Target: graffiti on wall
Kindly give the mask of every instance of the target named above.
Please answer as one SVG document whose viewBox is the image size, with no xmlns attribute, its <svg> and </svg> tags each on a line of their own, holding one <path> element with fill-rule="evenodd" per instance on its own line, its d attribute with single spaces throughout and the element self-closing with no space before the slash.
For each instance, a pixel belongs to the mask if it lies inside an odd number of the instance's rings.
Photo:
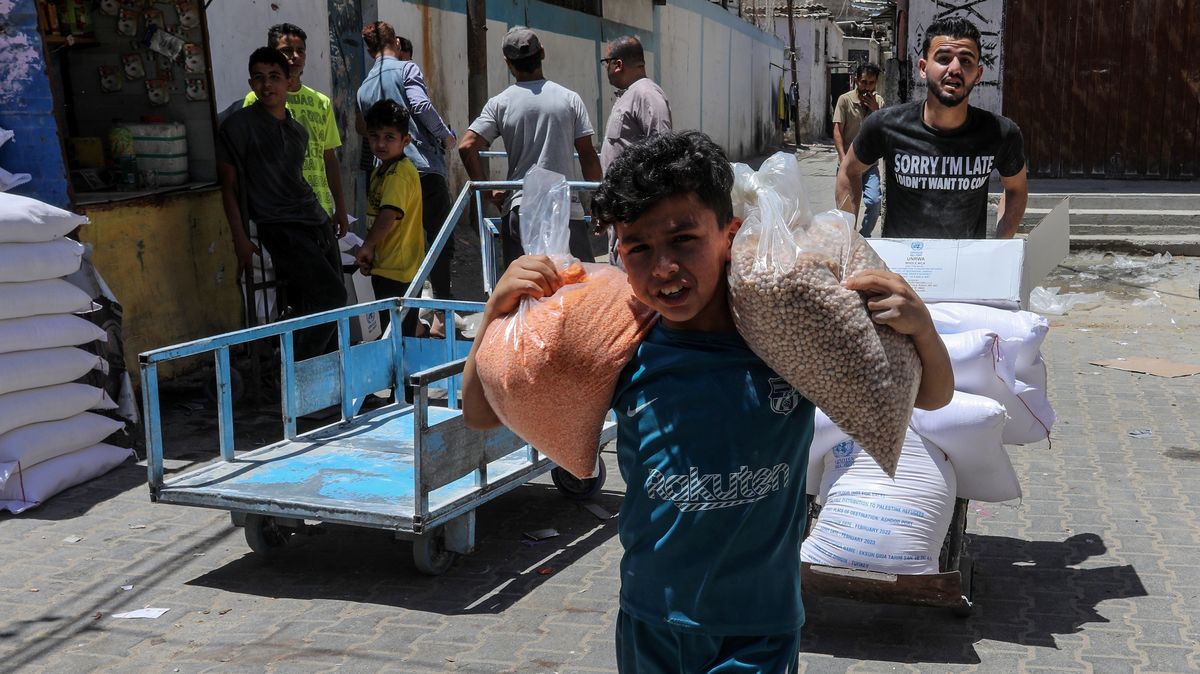
<svg viewBox="0 0 1200 674">
<path fill-rule="evenodd" d="M 938 19 L 956 16 L 966 18 L 978 28 L 981 34 L 981 52 L 980 59 L 984 69 L 983 77 L 971 95 L 971 104 L 997 113 L 1001 111 L 1002 82 L 1003 78 L 1002 44 L 1004 0 L 914 0 L 910 5 L 909 38 L 910 52 L 909 56 L 912 73 L 912 87 L 909 100 L 923 96 L 922 85 L 916 62 L 925 55 L 920 52 L 927 27 Z"/>
</svg>

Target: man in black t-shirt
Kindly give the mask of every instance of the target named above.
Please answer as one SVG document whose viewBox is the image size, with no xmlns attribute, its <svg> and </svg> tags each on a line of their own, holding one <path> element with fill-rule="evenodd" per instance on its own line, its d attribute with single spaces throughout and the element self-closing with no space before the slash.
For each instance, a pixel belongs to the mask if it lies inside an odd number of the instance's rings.
<svg viewBox="0 0 1200 674">
<path fill-rule="evenodd" d="M 277 49 L 264 47 L 255 51 L 249 61 L 250 85 L 257 97 L 256 103 L 231 113 L 221 124 L 217 146 L 218 170 L 221 182 L 223 207 L 230 225 L 240 276 L 252 265 L 254 254 L 262 254 L 248 236 L 247 220 L 254 220 L 260 240 L 270 255 L 278 278 L 286 280 L 287 301 L 297 316 L 343 307 L 346 295 L 335 232 L 337 228 L 301 172 L 309 135 L 286 108 L 289 64 Z M 326 353 L 337 324 L 329 323 L 299 331 L 295 338 L 295 360 L 302 360 Z"/>
<path fill-rule="evenodd" d="M 997 238 L 1013 238 L 1023 217 L 1028 197 L 1025 160 L 1021 131 L 1010 119 L 968 105 L 969 92 L 984 74 L 980 59 L 980 32 L 969 20 L 955 17 L 936 20 L 927 30 L 918 67 L 928 90 L 925 99 L 881 110 L 866 118 L 837 176 L 836 207 L 856 213 L 862 196 L 862 174 L 882 157 L 887 163 L 887 207 L 882 232 L 886 238 L 986 238 L 988 180 L 993 169 L 999 172 L 1004 193 L 998 209 Z"/>
</svg>

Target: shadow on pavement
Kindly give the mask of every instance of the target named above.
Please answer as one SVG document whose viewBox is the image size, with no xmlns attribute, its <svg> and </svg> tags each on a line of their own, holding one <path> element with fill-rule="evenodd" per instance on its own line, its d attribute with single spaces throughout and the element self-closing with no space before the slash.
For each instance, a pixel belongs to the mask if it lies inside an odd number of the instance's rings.
<svg viewBox="0 0 1200 674">
<path fill-rule="evenodd" d="M 276 598 L 327 599 L 384 605 L 448 615 L 500 613 L 545 583 L 568 584 L 582 588 L 592 584 L 588 574 L 601 568 L 597 563 L 576 566 L 580 560 L 616 535 L 616 518 L 602 521 L 579 503 L 565 499 L 552 485 L 527 484 L 476 509 L 476 551 L 458 559 L 445 574 L 435 577 L 423 575 L 413 566 L 410 541 L 395 540 L 389 532 L 355 527 L 322 526 L 319 535 L 293 537 L 277 559 L 268 560 L 250 552 L 228 564 L 194 579 L 189 584 L 231 592 Z M 592 501 L 614 515 L 620 507 L 621 494 L 607 491 Z M 546 528 L 557 529 L 559 536 L 534 543 L 524 537 L 524 532 Z M 617 578 L 604 576 L 605 591 L 615 595 Z"/>
<path fill-rule="evenodd" d="M 141 487 L 144 498 L 149 501 L 149 493 L 146 486 L 147 474 L 144 464 L 134 463 L 133 459 L 129 459 L 109 472 L 76 486 L 67 489 L 48 499 L 43 503 L 18 515 L 12 515 L 7 512 L 0 514 L 0 525 L 6 521 L 19 519 L 51 521 L 69 520 L 85 515 L 96 505 L 114 498 L 123 493 Z"/>
<path fill-rule="evenodd" d="M 1101 536 L 1085 532 L 1060 541 L 1028 541 L 1011 538 L 968 534 L 968 554 L 975 560 L 974 615 L 962 620 L 946 609 L 864 604 L 835 598 L 806 597 L 807 622 L 803 634 L 803 652 L 886 662 L 976 664 L 981 661 L 973 645 L 982 640 L 1006 642 L 1025 646 L 1058 647 L 1054 635 L 1079 633 L 1086 624 L 1109 622 L 1096 609 L 1100 602 L 1148 595 L 1135 569 L 1129 565 L 1092 568 L 1071 568 L 1107 551 Z"/>
</svg>

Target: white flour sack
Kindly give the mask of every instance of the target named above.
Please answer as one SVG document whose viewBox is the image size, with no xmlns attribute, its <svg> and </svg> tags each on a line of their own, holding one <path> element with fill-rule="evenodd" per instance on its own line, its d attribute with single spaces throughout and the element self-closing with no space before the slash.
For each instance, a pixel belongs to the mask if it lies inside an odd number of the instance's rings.
<svg viewBox="0 0 1200 674">
<path fill-rule="evenodd" d="M 1049 329 L 1048 320 L 1043 316 L 1029 311 L 1013 311 L 979 305 L 956 303 L 930 303 L 928 307 L 938 333 L 944 336 L 982 329 L 996 333 L 1000 337 L 1005 353 L 1014 360 L 1014 372 L 1018 378 L 1025 379 L 1024 370 L 1040 360 L 1040 348 Z"/>
<path fill-rule="evenodd" d="M 0 395 L 0 434 L 4 434 L 14 429 L 36 423 L 68 418 L 85 411 L 99 409 L 104 410 L 115 409 L 116 405 L 107 395 L 103 389 L 79 383 L 69 383 L 35 389 L 25 390 Z"/>
<path fill-rule="evenodd" d="M 859 270 L 887 268 L 856 230 L 853 221 L 833 211 L 812 216 L 804 193 L 803 179 L 794 156 L 780 152 L 765 161 L 757 173 L 735 165 L 734 208 L 746 216 L 733 242 L 729 279 L 731 306 L 737 329 L 752 350 L 783 378 L 825 412 L 843 431 L 856 440 L 887 474 L 893 474 L 921 377 L 921 364 L 911 339 L 871 320 L 863 294 L 843 288 L 841 281 Z"/>
<path fill-rule="evenodd" d="M 19 463 L 22 468 L 28 468 L 50 459 L 97 444 L 124 427 L 124 422 L 89 412 L 84 412 L 65 419 L 36 423 L 14 429 L 0 436 L 0 465 L 8 462 Z M 7 477 L 0 466 L 0 486 Z"/>
<path fill-rule="evenodd" d="M 60 347 L 56 348 L 0 354 L 0 394 L 61 384 L 73 381 L 85 375 L 95 368 L 107 372 L 107 361 L 102 357 L 75 347 Z"/>
<path fill-rule="evenodd" d="M 93 322 L 72 314 L 56 314 L 15 318 L 0 320 L 0 354 L 21 351 L 83 345 L 96 340 L 107 341 L 107 333 Z"/>
<path fill-rule="evenodd" d="M 74 273 L 80 269 L 84 249 L 83 245 L 70 239 L 62 238 L 51 241 L 35 243 L 0 243 L 0 282 L 18 282 L 42 280 L 63 277 Z"/>
<path fill-rule="evenodd" d="M 953 465 L 958 478 L 958 496 L 965 499 L 989 502 L 998 502 L 1019 498 L 1022 494 L 1019 481 L 1002 440 L 1006 419 L 1005 407 L 986 397 L 956 391 L 951 402 L 946 406 L 937 410 L 914 410 L 911 426 L 913 430 L 945 451 Z"/>
<path fill-rule="evenodd" d="M 120 465 L 133 455 L 133 450 L 100 443 L 82 450 L 48 460 L 30 468 L 21 470 L 0 488 L 0 510 L 9 510 L 15 515 L 42 503 L 62 491 L 97 477 Z"/>
<path fill-rule="evenodd" d="M 1009 418 L 1004 427 L 1003 442 L 1007 444 L 1026 444 L 1045 440 L 1057 418 L 1043 388 L 1018 380 L 1015 373 L 1015 358 L 1003 347 L 1007 342 L 994 332 L 986 329 L 979 329 L 960 333 L 941 335 L 954 369 L 956 391 L 985 396 L 1001 404 L 1007 412 Z M 1039 358 L 1025 370 L 1033 375 L 1040 371 L 1044 382 L 1044 364 Z"/>
<path fill-rule="evenodd" d="M 92 309 L 92 300 L 85 292 L 69 282 L 62 279 L 48 279 L 36 281 L 7 283 L 0 283 L 0 319 L 6 319 L 42 315 L 72 313 L 86 311 Z"/>
<path fill-rule="evenodd" d="M 825 465 L 825 456 L 837 445 L 848 439 L 848 435 L 834 424 L 821 409 L 815 409 L 814 427 L 814 435 L 810 448 L 807 475 L 807 493 L 814 496 L 820 494 L 820 487 Z"/>
<path fill-rule="evenodd" d="M 64 236 L 80 225 L 89 222 L 86 217 L 69 212 L 27 197 L 4 193 L 0 193 L 0 243 L 9 243 L 16 242 L 25 243 L 50 241 Z"/>
<path fill-rule="evenodd" d="M 802 545 L 802 561 L 822 565 L 900 574 L 929 574 L 939 572 L 939 554 L 952 517 L 956 486 L 955 471 L 940 448 L 909 430 L 904 440 L 894 480 L 881 473 L 857 444 L 849 440 L 835 447 L 826 457 L 825 472 L 821 487 L 822 508 L 818 519 Z"/>
</svg>

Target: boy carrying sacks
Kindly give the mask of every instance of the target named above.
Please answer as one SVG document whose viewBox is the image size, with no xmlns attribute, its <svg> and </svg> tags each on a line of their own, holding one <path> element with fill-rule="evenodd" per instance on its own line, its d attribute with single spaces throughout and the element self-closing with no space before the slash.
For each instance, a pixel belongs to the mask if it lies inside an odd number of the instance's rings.
<svg viewBox="0 0 1200 674">
<path fill-rule="evenodd" d="M 618 669 L 626 673 L 797 672 L 803 609 L 800 591 L 800 541 L 805 522 L 805 476 L 815 408 L 753 354 L 736 331 L 726 295 L 731 243 L 741 223 L 732 216 L 732 169 L 722 150 L 700 132 L 664 133 L 632 146 L 612 165 L 592 204 L 598 222 L 616 228 L 620 255 L 635 295 L 662 316 L 620 375 L 612 404 L 618 417 L 617 458 L 627 489 L 618 521 L 624 551 L 616 642 Z M 952 396 L 951 369 L 926 308 L 901 276 L 875 269 L 845 281 L 846 287 L 867 293 L 874 320 L 912 336 L 925 368 L 916 405 L 926 408 L 942 407 Z M 481 336 L 490 320 L 512 310 L 523 295 L 542 297 L 562 284 L 550 259 L 525 255 L 509 266 L 485 308 Z M 471 351 L 464 375 L 464 414 L 468 425 L 482 429 L 498 423 L 482 392 Z"/>
<path fill-rule="evenodd" d="M 372 152 L 382 162 L 372 173 L 368 190 L 367 216 L 373 219 L 369 231 L 355 258 L 363 274 L 371 277 L 372 285 L 377 298 L 401 297 L 406 293 L 424 257 L 424 234 L 422 222 L 422 197 L 419 173 L 403 152 L 412 139 L 409 133 L 409 114 L 406 108 L 397 102 L 385 99 L 374 104 L 365 114 L 367 136 Z M 417 311 L 407 311 L 401 327 L 404 335 L 415 335 L 418 319 Z M 383 313 L 383 325 L 386 329 L 389 313 Z"/>
</svg>

